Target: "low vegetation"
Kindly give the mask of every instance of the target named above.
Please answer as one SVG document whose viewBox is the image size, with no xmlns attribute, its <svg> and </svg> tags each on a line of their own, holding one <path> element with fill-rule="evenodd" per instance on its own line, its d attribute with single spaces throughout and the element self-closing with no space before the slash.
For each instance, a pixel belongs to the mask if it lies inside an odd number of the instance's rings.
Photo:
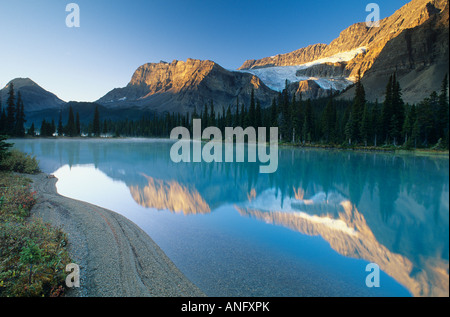
<svg viewBox="0 0 450 317">
<path fill-rule="evenodd" d="M 64 295 L 65 265 L 71 262 L 66 248 L 67 238 L 63 231 L 48 224 L 29 215 L 36 202 L 36 193 L 31 190 L 30 181 L 22 173 L 32 174 L 40 172 L 36 159 L 15 150 L 9 152 L 9 146 L 4 137 L 0 137 L 0 297 L 25 297 L 48 296 L 55 297 Z"/>
</svg>

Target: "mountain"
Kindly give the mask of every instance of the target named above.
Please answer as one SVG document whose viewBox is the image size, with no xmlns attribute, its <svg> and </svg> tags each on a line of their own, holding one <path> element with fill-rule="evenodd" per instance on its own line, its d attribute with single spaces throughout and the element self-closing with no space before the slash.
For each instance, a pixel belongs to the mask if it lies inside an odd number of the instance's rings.
<svg viewBox="0 0 450 317">
<path fill-rule="evenodd" d="M 403 98 L 406 102 L 414 103 L 422 100 L 430 95 L 434 91 L 439 90 L 443 79 L 449 70 L 449 7 L 447 2 L 446 7 L 441 11 L 430 3 L 426 5 L 430 16 L 424 23 L 413 28 L 405 29 L 396 37 L 387 42 L 373 63 L 372 67 L 366 71 L 362 80 L 363 86 L 371 88 L 366 90 L 366 97 L 372 101 L 384 94 L 388 77 L 395 72 L 402 88 Z M 350 99 L 354 94 L 354 90 L 350 89 L 340 97 Z"/>
<path fill-rule="evenodd" d="M 351 85 L 360 69 L 363 78 L 367 75 L 372 80 L 366 80 L 369 100 L 381 97 L 380 86 L 386 85 L 388 77 L 395 71 L 399 72 L 399 80 L 403 87 L 405 100 L 409 102 L 416 102 L 421 100 L 433 90 L 438 89 L 448 67 L 448 0 L 413 0 L 398 10 L 391 16 L 381 20 L 379 27 L 367 27 L 365 23 L 357 23 L 342 31 L 340 36 L 327 45 L 318 44 L 286 54 L 258 60 L 247 61 L 238 69 L 252 73 L 273 72 L 271 68 L 282 67 L 297 68 L 302 71 L 294 72 L 298 79 L 292 78 L 292 71 L 289 81 L 298 83 L 307 80 L 314 80 L 324 90 L 337 89 L 331 85 L 336 80 L 348 80 L 347 86 Z M 427 89 L 422 89 L 423 80 L 433 80 L 428 85 Z M 342 58 L 338 66 L 335 57 L 344 54 L 349 58 Z M 299 91 L 300 85 L 293 85 L 290 90 Z M 311 95 L 311 91 L 303 90 L 304 97 Z M 279 71 L 281 82 L 289 78 L 283 78 L 283 72 Z M 320 80 L 327 82 L 329 87 L 320 84 Z M 347 54 L 359 50 L 359 54 Z M 351 97 L 351 89 L 346 96 Z M 438 86 L 434 81 L 439 82 Z M 308 87 L 312 85 L 302 85 Z"/>
<path fill-rule="evenodd" d="M 30 112 L 46 110 L 53 110 L 58 109 L 58 110 L 66 104 L 65 102 L 52 93 L 44 89 L 37 84 L 32 80 L 28 78 L 17 78 L 10 81 L 4 88 L 0 90 L 0 96 L 3 104 L 5 104 L 8 97 L 9 87 L 11 83 L 14 85 L 14 89 L 17 99 L 17 92 L 20 91 L 22 99 L 24 103 L 25 112 Z"/>
<path fill-rule="evenodd" d="M 276 92 L 267 87 L 259 78 L 251 74 L 226 70 L 215 62 L 206 60 L 187 59 L 187 62 L 175 60 L 171 63 L 164 62 L 156 63 L 149 63 L 141 66 L 137 69 L 127 87 L 114 89 L 96 102 L 110 108 L 127 108 L 132 107 L 159 112 L 192 112 L 196 106 L 198 112 L 206 105 L 213 101 L 217 111 L 225 107 L 236 105 L 237 99 L 249 106 L 251 91 L 254 90 L 256 96 L 263 106 L 269 106 L 272 100 L 276 96 Z"/>
</svg>

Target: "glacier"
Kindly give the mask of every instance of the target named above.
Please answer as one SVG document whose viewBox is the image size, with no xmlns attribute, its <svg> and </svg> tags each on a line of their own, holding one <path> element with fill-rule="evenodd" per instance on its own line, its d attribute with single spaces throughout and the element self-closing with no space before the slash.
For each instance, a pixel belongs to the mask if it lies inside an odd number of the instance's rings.
<svg viewBox="0 0 450 317">
<path fill-rule="evenodd" d="M 343 90 L 354 83 L 356 79 L 350 77 L 346 78 L 342 77 L 330 78 L 323 77 L 319 78 L 317 77 L 297 76 L 297 71 L 305 69 L 317 65 L 327 63 L 331 63 L 346 62 L 350 61 L 360 54 L 365 54 L 367 51 L 367 47 L 359 47 L 359 48 L 349 51 L 339 53 L 329 57 L 315 60 L 311 62 L 293 66 L 275 66 L 262 68 L 243 70 L 237 70 L 240 72 L 250 73 L 260 78 L 262 82 L 270 88 L 276 91 L 281 91 L 285 88 L 286 80 L 291 83 L 307 80 L 313 80 L 323 89 Z"/>
</svg>

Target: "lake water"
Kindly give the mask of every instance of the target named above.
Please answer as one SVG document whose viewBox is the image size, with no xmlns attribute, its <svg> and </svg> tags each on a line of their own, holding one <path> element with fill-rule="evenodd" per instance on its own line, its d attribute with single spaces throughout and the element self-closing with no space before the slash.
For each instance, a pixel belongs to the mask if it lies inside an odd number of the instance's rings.
<svg viewBox="0 0 450 317">
<path fill-rule="evenodd" d="M 306 149 L 279 148 L 279 170 L 273 174 L 260 174 L 258 163 L 173 163 L 170 158 L 171 141 L 134 139 L 118 140 L 37 140 L 13 140 L 16 148 L 38 157 L 42 171 L 58 176 L 57 190 L 60 194 L 111 209 L 125 216 L 146 231 L 185 275 L 209 296 L 438 296 L 449 295 L 449 157 L 434 157 Z M 366 278 L 374 271 L 365 271 L 370 262 L 380 267 L 380 287 L 367 287 Z"/>
</svg>

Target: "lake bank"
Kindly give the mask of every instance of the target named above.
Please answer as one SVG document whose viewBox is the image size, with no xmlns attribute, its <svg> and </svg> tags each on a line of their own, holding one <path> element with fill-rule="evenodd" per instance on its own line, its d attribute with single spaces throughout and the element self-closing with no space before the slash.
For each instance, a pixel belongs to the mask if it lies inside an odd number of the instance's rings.
<svg viewBox="0 0 450 317">
<path fill-rule="evenodd" d="M 148 235 L 133 223 L 124 217 L 112 211 L 83 202 L 63 197 L 57 193 L 56 186 L 57 179 L 46 174 L 28 176 L 33 181 L 32 188 L 36 191 L 38 200 L 32 211 L 32 215 L 41 218 L 46 222 L 61 228 L 68 235 L 69 245 L 69 250 L 71 257 L 80 267 L 80 288 L 69 291 L 67 296 L 124 297 L 139 297 L 148 296 L 161 297 L 204 296 L 203 292 L 188 280 Z"/>
</svg>

